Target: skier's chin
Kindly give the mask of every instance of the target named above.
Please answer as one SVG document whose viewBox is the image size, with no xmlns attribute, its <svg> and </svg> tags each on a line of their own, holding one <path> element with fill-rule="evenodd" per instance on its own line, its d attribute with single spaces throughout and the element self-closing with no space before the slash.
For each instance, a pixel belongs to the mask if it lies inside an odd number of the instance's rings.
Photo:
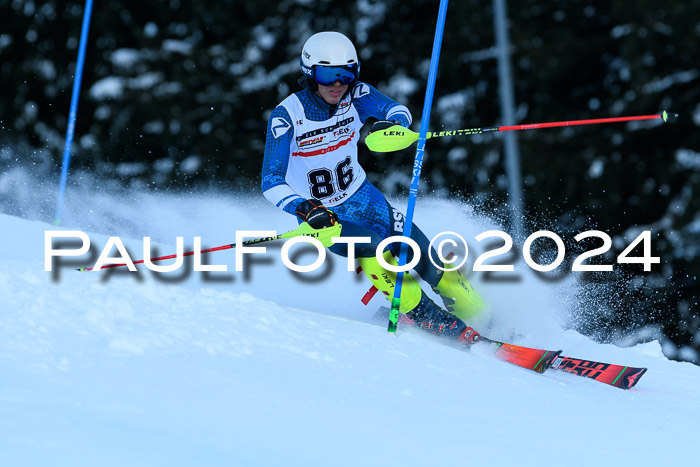
<svg viewBox="0 0 700 467">
<path fill-rule="evenodd" d="M 325 96 L 321 96 L 326 103 L 330 105 L 335 105 L 339 103 L 342 98 L 342 93 L 336 94 L 338 95 L 327 93 L 329 94 Z"/>
<path fill-rule="evenodd" d="M 347 86 L 321 86 L 320 84 L 317 93 L 327 104 L 332 105 L 336 105 L 341 101 L 344 94 L 347 90 Z"/>
</svg>

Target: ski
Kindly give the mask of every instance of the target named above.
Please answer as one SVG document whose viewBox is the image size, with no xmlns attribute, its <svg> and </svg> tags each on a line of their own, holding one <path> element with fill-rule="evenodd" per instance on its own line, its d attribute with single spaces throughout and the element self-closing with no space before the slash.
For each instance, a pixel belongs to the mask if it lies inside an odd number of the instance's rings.
<svg viewBox="0 0 700 467">
<path fill-rule="evenodd" d="M 490 344 L 494 351 L 494 357 L 514 364 L 541 373 L 549 369 L 561 371 L 588 378 L 622 389 L 627 390 L 633 388 L 648 369 L 633 367 L 575 358 L 561 355 L 562 351 L 550 351 L 519 346 L 495 341 L 482 336 L 480 341 Z"/>
<path fill-rule="evenodd" d="M 468 350 L 473 345 L 488 344 L 494 358 L 543 374 L 548 369 L 561 371 L 588 378 L 625 390 L 633 388 L 648 369 L 606 363 L 563 356 L 561 350 L 555 351 L 526 347 L 494 340 L 479 334 L 479 340 L 463 349 Z M 375 324 L 382 324 L 386 321 L 389 311 L 388 307 L 380 307 L 371 321 Z M 414 322 L 403 314 L 400 314 L 398 324 L 408 326 L 416 326 Z"/>
<path fill-rule="evenodd" d="M 531 348 L 497 341 L 481 336 L 479 343 L 484 343 L 490 346 L 494 356 L 499 359 L 539 373 L 544 373 L 561 354 L 562 350 L 554 351 Z"/>
<path fill-rule="evenodd" d="M 606 363 L 563 356 L 559 355 L 551 364 L 552 369 L 574 374 L 578 376 L 587 377 L 612 386 L 626 390 L 634 387 L 647 370 L 647 368 L 638 368 Z"/>
<path fill-rule="evenodd" d="M 490 348 L 492 355 L 498 359 L 540 373 L 544 373 L 550 366 L 555 359 L 560 355 L 562 351 L 553 351 L 526 347 L 497 341 L 483 336 L 478 333 L 478 341 L 464 348 L 464 350 L 468 350 L 472 345 L 481 344 L 487 344 Z M 384 322 L 389 311 L 388 307 L 380 307 L 373 317 L 372 323 L 379 324 Z M 398 324 L 412 327 L 417 326 L 415 322 L 403 314 L 399 314 Z"/>
</svg>

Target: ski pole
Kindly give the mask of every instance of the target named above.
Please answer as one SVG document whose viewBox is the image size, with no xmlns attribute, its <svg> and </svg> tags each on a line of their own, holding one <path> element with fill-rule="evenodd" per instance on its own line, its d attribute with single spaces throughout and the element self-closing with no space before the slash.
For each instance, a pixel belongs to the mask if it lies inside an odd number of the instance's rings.
<svg viewBox="0 0 700 467">
<path fill-rule="evenodd" d="M 464 129 L 435 132 L 427 132 L 426 139 L 449 136 L 458 136 L 517 130 L 524 130 L 607 123 L 646 120 L 661 119 L 665 122 L 678 118 L 678 114 L 665 112 L 665 110 L 659 114 L 635 116 L 579 120 L 543 123 Z M 374 132 L 366 137 L 365 142 L 369 149 L 375 152 L 391 152 L 406 148 L 419 139 L 419 134 L 398 125 Z"/>
<path fill-rule="evenodd" d="M 340 224 L 322 229 L 314 229 L 308 223 L 304 222 L 298 228 L 288 232 L 271 237 L 265 237 L 243 241 L 241 246 L 246 246 L 251 245 L 300 236 L 309 236 L 317 238 L 326 247 L 332 245 L 331 238 L 340 236 L 342 228 Z M 237 245 L 234 243 L 202 250 L 197 253 L 200 254 L 236 248 Z M 153 258 L 149 258 L 151 262 L 178 258 L 177 254 Z M 124 264 L 108 264 L 103 266 L 98 270 L 126 266 L 125 262 Z M 93 268 L 87 267 L 79 267 L 77 271 L 93 271 Z M 192 251 L 182 253 L 182 256 L 191 256 L 198 252 L 193 251 Z M 133 264 L 142 264 L 146 260 L 141 260 L 133 261 Z"/>
</svg>

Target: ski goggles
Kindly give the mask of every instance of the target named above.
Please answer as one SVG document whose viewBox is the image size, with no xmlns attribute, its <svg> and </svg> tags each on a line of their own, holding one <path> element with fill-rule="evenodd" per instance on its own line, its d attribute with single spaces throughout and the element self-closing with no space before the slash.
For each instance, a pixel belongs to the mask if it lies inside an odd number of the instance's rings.
<svg viewBox="0 0 700 467">
<path fill-rule="evenodd" d="M 356 78 L 356 65 L 343 66 L 329 67 L 316 65 L 313 69 L 313 78 L 316 83 L 325 86 L 332 86 L 337 80 L 343 85 L 350 85 Z"/>
</svg>

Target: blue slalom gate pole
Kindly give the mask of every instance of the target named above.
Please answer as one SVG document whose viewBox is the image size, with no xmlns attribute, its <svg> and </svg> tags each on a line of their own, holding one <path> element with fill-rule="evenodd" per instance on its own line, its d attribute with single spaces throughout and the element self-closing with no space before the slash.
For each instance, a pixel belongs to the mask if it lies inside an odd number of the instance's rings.
<svg viewBox="0 0 700 467">
<path fill-rule="evenodd" d="M 431 58 L 428 80 L 415 158 L 413 168 L 412 179 L 409 192 L 408 204 L 403 232 L 404 237 L 410 238 L 412 223 L 424 153 L 436 78 L 446 15 L 448 0 L 441 0 L 440 3 Z M 404 273 L 400 270 L 397 274 L 396 284 L 392 303 L 388 328 L 388 332 L 396 332 L 400 305 L 400 298 Z M 407 244 L 402 242 L 398 264 L 401 268 L 406 264 L 407 256 Z"/>
<path fill-rule="evenodd" d="M 93 1 L 94 0 L 86 0 L 85 8 L 82 25 L 78 56 L 74 78 L 70 109 L 65 142 L 63 154 L 62 167 L 54 223 L 57 225 L 61 224 L 62 218 L 62 212 L 71 154 L 71 147 L 73 140 L 82 76 L 84 65 L 86 48 Z"/>
</svg>

